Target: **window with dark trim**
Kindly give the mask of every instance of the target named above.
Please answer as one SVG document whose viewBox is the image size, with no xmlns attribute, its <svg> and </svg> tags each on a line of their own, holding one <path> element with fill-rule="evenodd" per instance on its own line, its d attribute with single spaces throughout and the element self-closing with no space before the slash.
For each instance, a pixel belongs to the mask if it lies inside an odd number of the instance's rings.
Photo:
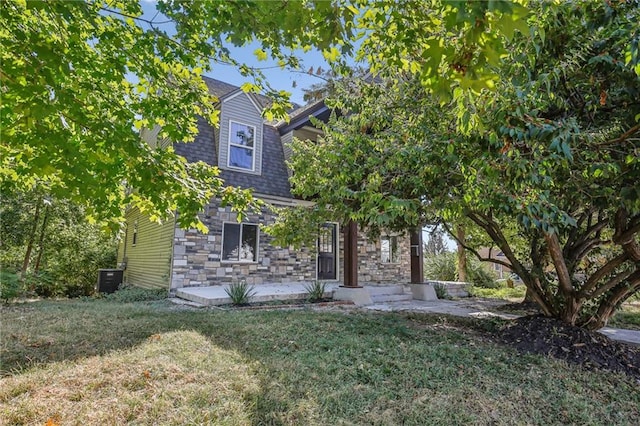
<svg viewBox="0 0 640 426">
<path fill-rule="evenodd" d="M 229 125 L 229 136 L 228 167 L 238 168 L 253 171 L 255 170 L 254 158 L 255 150 L 255 145 L 256 127 L 230 120 Z"/>
<path fill-rule="evenodd" d="M 138 234 L 138 223 L 136 220 L 133 225 L 132 240 L 132 246 L 134 246 L 137 244 Z"/>
<path fill-rule="evenodd" d="M 223 223 L 222 250 L 222 261 L 251 262 L 256 262 L 258 257 L 258 225 L 254 224 L 239 223 Z"/>
<path fill-rule="evenodd" d="M 382 263 L 399 263 L 398 236 L 386 236 L 381 238 L 381 259 Z"/>
</svg>

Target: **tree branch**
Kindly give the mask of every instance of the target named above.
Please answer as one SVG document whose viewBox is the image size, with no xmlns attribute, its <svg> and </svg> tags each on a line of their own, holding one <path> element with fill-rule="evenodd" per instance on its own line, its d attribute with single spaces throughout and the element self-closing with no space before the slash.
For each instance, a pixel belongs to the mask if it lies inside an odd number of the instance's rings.
<svg viewBox="0 0 640 426">
<path fill-rule="evenodd" d="M 487 261 L 501 265 L 507 267 L 511 269 L 513 267 L 510 263 L 502 261 L 489 257 L 483 257 L 477 250 L 470 246 L 469 246 L 459 239 L 456 234 L 452 233 L 451 229 L 445 224 L 447 223 L 442 222 L 443 227 L 444 227 L 449 235 L 459 244 L 466 250 L 470 251 L 471 253 L 475 255 L 478 260 L 483 261 Z M 491 247 L 489 252 L 491 255 Z"/>
<path fill-rule="evenodd" d="M 559 285 L 559 289 L 566 295 L 571 295 L 573 292 L 573 288 L 571 282 L 571 278 L 564 259 L 558 238 L 556 233 L 551 234 L 546 232 L 544 235 L 551 258 L 558 275 Z"/>
<path fill-rule="evenodd" d="M 631 276 L 635 272 L 632 270 L 626 271 L 628 272 L 618 274 L 610 280 L 606 284 L 599 288 L 595 291 L 588 297 L 592 298 L 596 298 L 604 294 L 615 287 L 621 282 L 625 280 Z"/>
<path fill-rule="evenodd" d="M 629 129 L 628 131 L 623 134 L 618 138 L 610 140 L 601 144 L 601 146 L 605 146 L 612 145 L 618 143 L 623 142 L 628 138 L 640 130 L 640 124 L 638 124 Z"/>
<path fill-rule="evenodd" d="M 579 297 L 586 297 L 596 286 L 598 282 L 606 276 L 613 272 L 619 266 L 624 263 L 627 259 L 627 253 L 623 253 L 609 261 L 603 266 L 591 275 L 583 287 L 579 292 Z"/>
<path fill-rule="evenodd" d="M 617 244 L 621 245 L 626 254 L 633 260 L 640 263 L 640 245 L 636 242 L 634 237 L 640 229 L 640 223 L 637 222 L 639 216 L 635 216 L 630 219 L 628 219 L 627 209 L 621 208 L 616 212 L 615 219 L 615 232 L 612 240 Z M 627 222 L 631 222 L 628 225 Z"/>
<path fill-rule="evenodd" d="M 542 295 L 546 295 L 546 292 L 540 283 L 539 279 L 534 277 L 518 260 L 512 250 L 501 231 L 498 228 L 497 224 L 490 218 L 480 213 L 469 212 L 467 215 L 472 221 L 485 230 L 485 231 L 504 253 L 511 263 L 510 268 L 516 272 L 523 280 L 528 289 L 531 290 L 531 295 L 546 316 L 552 316 L 554 311 L 552 306 L 548 303 L 551 299 L 546 300 Z"/>
<path fill-rule="evenodd" d="M 628 277 L 628 285 L 619 287 L 608 297 L 602 301 L 597 311 L 584 325 L 586 328 L 598 329 L 605 325 L 608 320 L 615 311 L 616 307 L 623 302 L 640 289 L 640 270 L 636 270 L 633 274 Z"/>
</svg>

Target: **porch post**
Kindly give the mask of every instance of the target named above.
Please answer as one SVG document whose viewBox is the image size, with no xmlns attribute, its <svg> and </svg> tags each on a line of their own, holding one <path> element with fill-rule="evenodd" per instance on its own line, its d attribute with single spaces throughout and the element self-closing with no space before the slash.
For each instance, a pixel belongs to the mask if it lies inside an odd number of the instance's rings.
<svg viewBox="0 0 640 426">
<path fill-rule="evenodd" d="M 344 287 L 358 287 L 358 272 L 357 249 L 357 222 L 350 220 L 344 230 Z"/>
<path fill-rule="evenodd" d="M 410 240 L 411 254 L 410 258 L 411 272 L 411 284 L 422 284 L 424 275 L 423 272 L 423 255 L 422 232 L 421 227 L 412 231 L 410 235 Z"/>
</svg>

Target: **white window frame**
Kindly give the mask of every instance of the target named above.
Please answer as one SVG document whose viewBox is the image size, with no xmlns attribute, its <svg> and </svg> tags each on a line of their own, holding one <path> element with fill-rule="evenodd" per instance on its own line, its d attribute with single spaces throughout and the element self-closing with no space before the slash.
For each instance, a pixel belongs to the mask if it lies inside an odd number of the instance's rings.
<svg viewBox="0 0 640 426">
<path fill-rule="evenodd" d="M 260 227 L 258 223 L 244 222 L 239 223 L 237 222 L 225 221 L 227 222 L 223 222 L 222 231 L 222 235 L 220 255 L 221 263 L 225 263 L 229 264 L 234 263 L 258 263 L 258 258 L 260 243 Z M 242 238 L 244 225 L 251 225 L 256 226 L 256 247 L 254 255 L 252 261 L 240 259 L 234 260 L 223 259 L 224 253 L 225 231 L 225 224 L 240 225 L 239 242 L 240 243 L 242 242 Z"/>
<path fill-rule="evenodd" d="M 396 265 L 400 263 L 400 247 L 399 240 L 398 236 L 394 235 L 387 235 L 380 238 L 380 260 L 382 264 Z M 385 262 L 383 258 L 382 241 L 385 239 L 389 241 L 389 261 Z M 395 255 L 396 260 L 393 261 L 394 257 L 394 253 L 393 248 L 392 239 L 396 239 L 396 251 Z"/>
<path fill-rule="evenodd" d="M 230 169 L 247 172 L 255 172 L 255 166 L 257 149 L 258 137 L 257 130 L 256 126 L 251 125 L 235 120 L 230 119 L 228 127 L 227 159 L 227 167 Z M 232 123 L 248 127 L 253 128 L 254 141 L 253 142 L 253 147 L 249 147 L 232 143 L 231 139 L 232 133 Z M 252 150 L 252 165 L 251 169 L 247 169 L 240 167 L 230 165 L 231 153 L 231 147 L 233 146 L 239 148 Z"/>
</svg>

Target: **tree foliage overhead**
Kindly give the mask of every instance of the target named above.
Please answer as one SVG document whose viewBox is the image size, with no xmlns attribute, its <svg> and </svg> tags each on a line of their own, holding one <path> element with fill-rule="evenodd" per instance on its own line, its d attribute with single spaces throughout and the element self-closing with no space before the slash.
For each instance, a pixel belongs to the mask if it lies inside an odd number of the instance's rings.
<svg viewBox="0 0 640 426">
<path fill-rule="evenodd" d="M 335 7 L 329 3 L 318 3 L 315 8 L 299 2 L 288 6 L 285 14 L 281 3 L 263 2 L 159 2 L 157 7 L 175 23 L 175 34 L 169 35 L 162 25 L 162 19 L 145 20 L 139 1 L 46 2 L 1 1 L 0 61 L 2 139 L 0 179 L 3 194 L 39 188 L 55 197 L 71 199 L 86 205 L 93 216 L 105 219 L 120 218 L 124 205 L 133 204 L 155 217 L 164 217 L 180 211 L 179 222 L 183 227 L 198 224 L 197 213 L 214 195 L 242 211 L 252 203 L 249 193 L 224 187 L 216 169 L 203 163 L 188 164 L 171 149 L 156 149 L 141 141 L 139 129 L 161 127 L 161 136 L 174 141 L 191 142 L 197 131 L 196 118 L 200 115 L 216 126 L 219 118 L 213 104 L 218 100 L 210 95 L 200 75 L 211 70 L 216 60 L 234 63 L 254 82 L 244 88 L 255 91 L 263 87 L 276 99 L 268 114 L 282 115 L 289 104 L 283 94 L 270 91 L 259 70 L 253 70 L 232 60 L 222 42 L 241 45 L 258 38 L 283 67 L 296 65 L 296 57 L 286 54 L 286 48 L 313 44 L 322 49 L 331 49 L 340 37 L 349 35 Z M 267 56 L 261 49 L 256 55 Z"/>
<path fill-rule="evenodd" d="M 345 220 L 352 219 L 369 228 L 411 229 L 432 221 L 435 214 L 445 221 L 470 220 L 483 230 L 507 257 L 511 267 L 523 280 L 544 313 L 570 323 L 595 328 L 602 327 L 617 306 L 640 289 L 640 185 L 640 60 L 638 52 L 640 9 L 635 2 L 585 2 L 550 4 L 543 2 L 529 5 L 533 12 L 527 16 L 526 31 L 513 35 L 505 46 L 508 56 L 490 69 L 496 74 L 495 90 L 467 86 L 462 75 L 453 84 L 452 99 L 446 103 L 425 81 L 420 69 L 413 73 L 401 65 L 394 79 L 390 72 L 374 82 L 351 82 L 335 104 L 351 112 L 325 125 L 326 138 L 317 145 L 297 141 L 294 145 L 293 182 L 298 195 L 316 198 L 315 215 L 323 211 Z M 420 58 L 411 50 L 405 50 L 409 63 Z M 432 17 L 445 20 L 447 13 Z M 528 250 L 522 255 L 522 242 Z"/>
<path fill-rule="evenodd" d="M 40 188 L 54 196 L 83 203 L 94 217 L 111 219 L 120 217 L 123 205 L 133 204 L 157 219 L 180 211 L 179 222 L 183 227 L 198 224 L 197 213 L 213 195 L 243 211 L 252 201 L 247 193 L 225 188 L 215 169 L 204 164 L 187 164 L 170 149 L 155 149 L 140 141 L 139 130 L 161 126 L 161 137 L 186 142 L 194 139 L 198 114 L 216 126 L 218 118 L 214 103 L 199 75 L 204 72 L 215 73 L 215 63 L 235 64 L 251 81 L 242 86 L 245 91 L 263 91 L 275 100 L 265 117 L 281 117 L 289 106 L 286 93 L 272 89 L 260 71 L 234 59 L 227 46 L 240 46 L 257 41 L 261 47 L 254 52 L 258 60 L 272 58 L 283 68 L 300 68 L 299 50 L 319 49 L 338 71 L 344 71 L 344 59 L 358 47 L 356 57 L 366 61 L 383 75 L 395 73 L 398 69 L 418 75 L 423 84 L 446 98 L 452 83 L 482 87 L 489 85 L 495 75 L 489 68 L 504 50 L 503 38 L 527 29 L 522 18 L 527 9 L 511 2 L 430 2 L 417 9 L 413 2 L 347 0 L 341 1 L 262 2 L 160 1 L 155 6 L 162 14 L 150 19 L 143 18 L 139 0 L 110 0 L 79 2 L 47 2 L 18 0 L 0 2 L 1 83 L 2 103 L 1 109 L 2 141 L 0 178 L 3 193 Z"/>
</svg>

